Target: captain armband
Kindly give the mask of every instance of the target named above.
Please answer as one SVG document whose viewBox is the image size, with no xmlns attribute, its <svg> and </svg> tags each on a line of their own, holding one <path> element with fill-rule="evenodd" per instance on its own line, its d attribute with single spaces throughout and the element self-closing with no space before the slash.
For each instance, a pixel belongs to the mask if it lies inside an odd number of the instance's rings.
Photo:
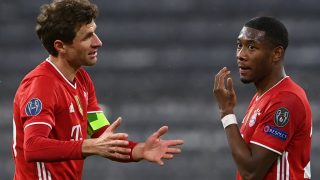
<svg viewBox="0 0 320 180">
<path fill-rule="evenodd" d="M 88 126 L 87 131 L 89 136 L 91 136 L 97 131 L 101 128 L 107 125 L 110 125 L 109 121 L 107 119 L 102 111 L 96 111 L 94 112 L 88 112 Z"/>
<path fill-rule="evenodd" d="M 230 125 L 233 124 L 237 124 L 237 122 L 235 114 L 229 114 L 225 116 L 221 119 L 221 121 L 224 128 L 225 128 Z"/>
</svg>

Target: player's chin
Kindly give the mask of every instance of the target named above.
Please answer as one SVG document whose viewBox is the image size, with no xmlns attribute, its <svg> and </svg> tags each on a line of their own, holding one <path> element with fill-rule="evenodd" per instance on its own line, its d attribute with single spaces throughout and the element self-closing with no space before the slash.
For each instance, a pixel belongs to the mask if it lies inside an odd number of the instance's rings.
<svg viewBox="0 0 320 180">
<path fill-rule="evenodd" d="M 92 66 L 96 64 L 97 62 L 97 57 L 93 57 L 95 58 L 89 58 L 86 62 L 85 66 Z"/>
<path fill-rule="evenodd" d="M 240 81 L 245 84 L 248 84 L 252 82 L 252 80 L 248 78 L 244 77 L 240 77 Z"/>
</svg>

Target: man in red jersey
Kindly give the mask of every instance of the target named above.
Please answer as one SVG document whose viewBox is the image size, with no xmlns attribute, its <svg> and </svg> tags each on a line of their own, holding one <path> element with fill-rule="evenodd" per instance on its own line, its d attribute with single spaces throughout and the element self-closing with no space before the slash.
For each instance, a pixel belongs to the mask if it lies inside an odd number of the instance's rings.
<svg viewBox="0 0 320 180">
<path fill-rule="evenodd" d="M 225 67 L 220 70 L 215 77 L 214 87 L 213 91 L 219 106 L 222 124 L 225 130 L 233 158 L 238 170 L 237 173 L 237 179 L 247 179 L 284 180 L 292 179 L 294 180 L 311 179 L 310 164 L 310 159 L 312 127 L 311 114 L 310 106 L 304 90 L 289 77 L 285 73 L 283 61 L 288 42 L 288 34 L 284 25 L 275 18 L 267 17 L 256 17 L 247 22 L 242 29 L 238 37 L 236 54 L 237 62 L 239 68 L 240 78 L 243 83 L 254 83 L 257 91 L 250 104 L 242 123 L 241 129 L 238 128 L 236 118 L 234 114 L 234 108 L 236 104 L 236 96 L 229 70 Z"/>
<path fill-rule="evenodd" d="M 59 179 L 81 179 L 83 167 L 83 160 L 89 155 L 98 155 L 113 160 L 123 162 L 146 160 L 163 165 L 162 159 L 172 159 L 175 153 L 180 153 L 180 148 L 175 146 L 183 144 L 183 140 L 162 140 L 161 136 L 168 131 L 168 127 L 164 126 L 147 138 L 146 142 L 140 143 L 129 141 L 127 133 L 116 133 L 115 131 L 122 121 L 119 117 L 111 126 L 103 113 L 97 102 L 94 86 L 88 74 L 81 66 L 93 66 L 97 60 L 97 52 L 102 43 L 95 32 L 96 28 L 95 19 L 98 13 L 97 6 L 86 0 L 55 0 L 50 4 L 46 4 L 41 7 L 41 12 L 37 19 L 36 31 L 42 43 L 50 55 L 45 61 L 40 64 L 23 79 L 18 89 L 14 100 L 13 141 L 12 151 L 14 156 L 15 168 L 14 180 L 35 179 L 44 180 Z M 92 138 L 87 139 L 88 135 Z"/>
</svg>

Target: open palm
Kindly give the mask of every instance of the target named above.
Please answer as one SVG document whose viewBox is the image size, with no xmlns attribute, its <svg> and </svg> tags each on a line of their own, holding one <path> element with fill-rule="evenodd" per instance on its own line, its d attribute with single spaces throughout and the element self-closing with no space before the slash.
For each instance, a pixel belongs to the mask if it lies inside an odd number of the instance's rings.
<svg viewBox="0 0 320 180">
<path fill-rule="evenodd" d="M 154 133 L 150 136 L 148 138 L 145 142 L 145 144 L 143 152 L 144 159 L 149 161 L 158 163 L 159 165 L 163 165 L 164 163 L 161 158 L 167 159 L 171 159 L 175 156 L 172 154 L 176 154 L 181 152 L 180 148 L 174 147 L 171 146 L 175 146 L 183 144 L 183 140 L 164 140 L 160 138 L 160 137 L 168 131 L 168 127 L 166 126 L 162 126 L 158 131 Z"/>
</svg>

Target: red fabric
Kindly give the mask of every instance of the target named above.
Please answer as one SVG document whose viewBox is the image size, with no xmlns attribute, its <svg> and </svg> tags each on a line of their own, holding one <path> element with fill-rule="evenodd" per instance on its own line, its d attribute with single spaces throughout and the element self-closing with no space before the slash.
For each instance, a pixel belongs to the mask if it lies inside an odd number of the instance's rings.
<svg viewBox="0 0 320 180">
<path fill-rule="evenodd" d="M 87 127 L 88 123 L 87 114 L 88 111 L 101 111 L 97 101 L 93 83 L 86 71 L 82 67 L 77 73 L 73 83 L 70 83 L 49 60 L 46 60 L 25 76 L 20 85 L 15 95 L 13 111 L 13 145 L 12 149 L 14 157 L 15 167 L 14 179 L 61 179 L 68 180 L 81 179 L 83 168 L 83 161 L 80 147 L 83 140 L 87 138 Z M 50 129 L 50 134 L 47 129 L 35 128 L 41 125 Z"/>
<path fill-rule="evenodd" d="M 66 144 L 78 144 L 74 146 L 80 146 L 83 140 L 87 138 L 87 111 L 101 111 L 98 105 L 93 84 L 89 76 L 85 70 L 81 68 L 77 73 L 73 83 L 66 80 L 52 63 L 47 60 L 40 64 L 23 79 L 17 91 L 14 101 L 14 123 L 13 150 L 15 166 L 15 179 L 81 179 L 83 168 L 83 159 L 80 159 L 80 155 L 79 150 L 71 145 L 63 146 Z M 25 130 L 30 131 L 27 129 L 39 124 L 48 126 L 52 129 L 49 134 L 39 136 L 25 135 Z M 53 157 L 48 157 L 41 150 L 44 146 Z M 32 161 L 37 158 L 49 161 L 27 162 L 26 159 Z M 49 162 L 55 158 L 58 162 Z M 54 149 L 63 147 L 64 156 L 61 149 Z M 36 152 L 40 153 L 38 158 Z M 48 139 L 45 139 L 46 135 Z"/>
<path fill-rule="evenodd" d="M 81 148 L 83 141 L 62 141 L 48 138 L 51 129 L 48 125 L 35 124 L 37 125 L 32 125 L 25 128 L 25 132 L 24 137 L 25 141 L 24 146 L 24 154 L 25 158 L 28 162 L 43 161 L 47 162 L 50 161 L 56 161 L 54 162 L 60 161 L 74 159 L 72 160 L 79 159 L 83 159 Z"/>
<path fill-rule="evenodd" d="M 284 177 L 284 179 L 309 179 L 303 177 L 310 172 L 311 137 L 311 109 L 307 98 L 303 89 L 296 84 L 288 77 L 287 77 L 269 90 L 263 95 L 259 97 L 256 94 L 252 99 L 245 117 L 243 120 L 240 132 L 241 132 L 243 138 L 247 144 L 255 144 L 261 146 L 279 154 L 278 160 L 274 163 L 267 173 L 264 179 L 277 179 L 277 177 Z M 237 172 L 237 179 L 241 180 L 240 174 Z"/>
</svg>

